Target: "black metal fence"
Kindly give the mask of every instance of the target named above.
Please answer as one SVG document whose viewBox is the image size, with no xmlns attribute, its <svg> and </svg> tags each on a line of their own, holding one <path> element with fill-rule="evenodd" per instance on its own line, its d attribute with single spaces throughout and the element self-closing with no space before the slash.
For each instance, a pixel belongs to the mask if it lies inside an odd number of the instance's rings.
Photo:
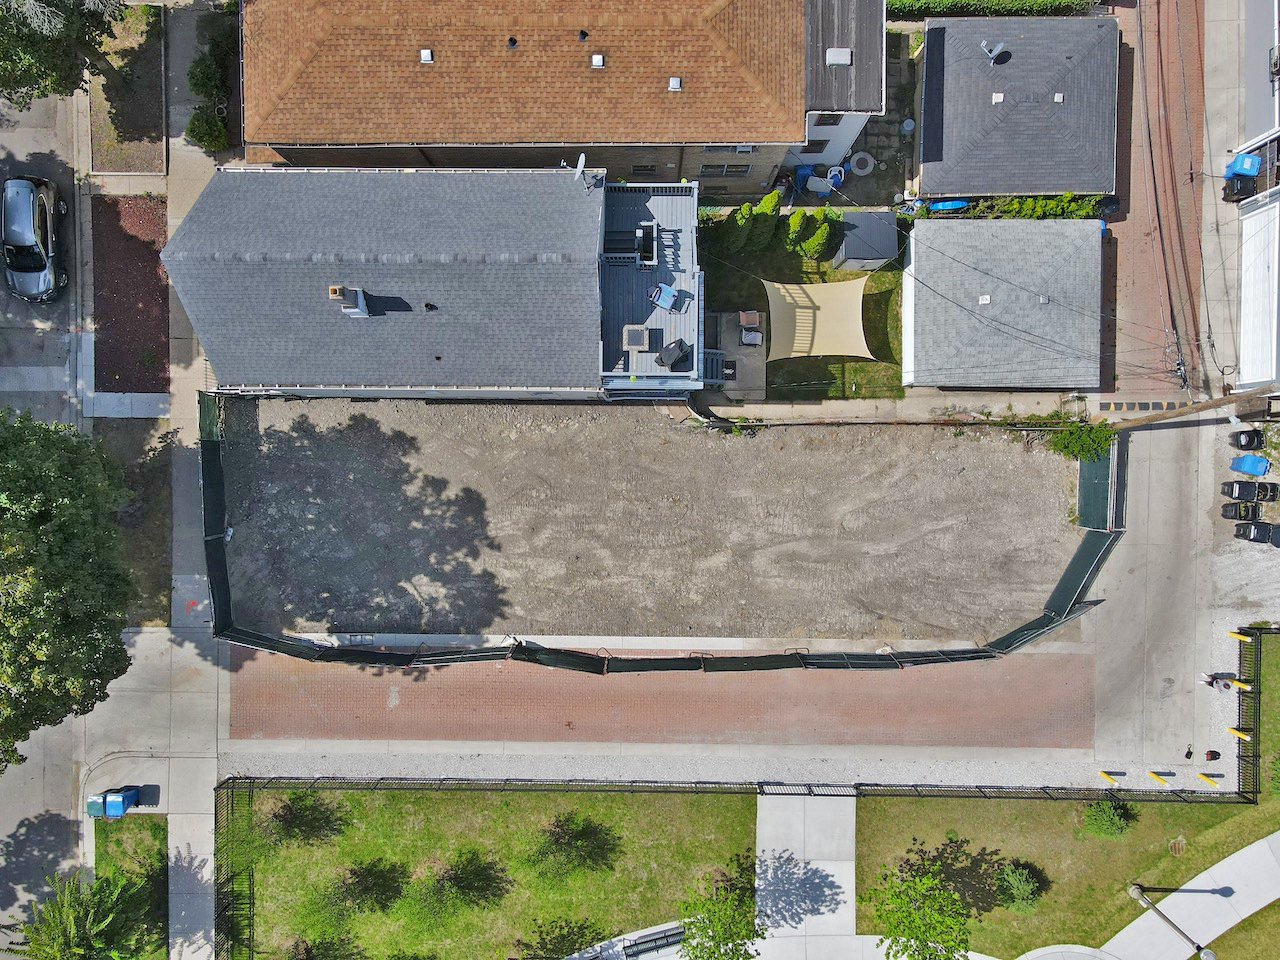
<svg viewBox="0 0 1280 960">
<path fill-rule="evenodd" d="M 281 653 L 307 660 L 412 669 L 458 663 L 508 659 L 598 675 L 663 671 L 731 672 L 794 669 L 888 670 L 927 665 L 995 660 L 1031 643 L 1087 612 L 1096 602 L 1084 601 L 1085 595 L 1123 531 L 1118 529 L 1089 529 L 1038 617 L 979 648 L 878 653 L 812 653 L 802 650 L 756 655 L 716 655 L 702 652 L 670 657 L 632 657 L 544 647 L 514 638 L 510 645 L 416 649 L 412 651 L 388 651 L 322 646 L 300 638 L 260 633 L 234 624 L 226 547 L 225 479 L 221 459 L 221 438 L 215 419 L 204 415 L 207 402 L 202 398 L 202 438 L 200 444 L 204 518 L 204 542 L 213 611 L 213 629 L 216 637 L 257 649 Z M 1087 483 L 1091 515 L 1103 521 L 1120 516 L 1113 502 L 1123 487 L 1122 457 L 1114 456 L 1099 463 L 1081 465 L 1081 484 Z"/>
</svg>

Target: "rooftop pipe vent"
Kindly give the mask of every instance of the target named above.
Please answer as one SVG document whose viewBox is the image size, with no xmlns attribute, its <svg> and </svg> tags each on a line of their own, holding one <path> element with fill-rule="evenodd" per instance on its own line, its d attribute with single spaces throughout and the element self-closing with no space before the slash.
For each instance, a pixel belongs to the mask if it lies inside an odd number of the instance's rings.
<svg viewBox="0 0 1280 960">
<path fill-rule="evenodd" d="M 680 92 L 682 89 L 682 82 L 680 77 L 676 76 L 670 76 L 667 90 L 670 92 Z"/>
<path fill-rule="evenodd" d="M 589 35 L 587 30 L 583 29 L 578 31 L 578 38 L 579 42 L 585 42 L 588 38 Z"/>
<path fill-rule="evenodd" d="M 591 56 L 591 67 L 595 69 L 603 69 L 605 65 L 605 58 L 603 53 L 593 53 Z"/>
<path fill-rule="evenodd" d="M 356 318 L 368 318 L 369 316 L 365 293 L 362 288 L 339 285 L 329 285 L 328 290 L 328 296 L 331 301 L 338 301 L 342 311 L 346 316 Z"/>
<path fill-rule="evenodd" d="M 420 64 L 431 64 L 434 62 L 433 51 L 428 48 L 422 48 L 420 51 Z"/>
<path fill-rule="evenodd" d="M 508 49 L 515 49 L 518 44 L 517 38 L 513 36 L 507 39 L 507 45 Z"/>
<path fill-rule="evenodd" d="M 991 296 L 986 294 L 978 295 L 978 305 L 989 305 L 991 302 Z"/>
</svg>

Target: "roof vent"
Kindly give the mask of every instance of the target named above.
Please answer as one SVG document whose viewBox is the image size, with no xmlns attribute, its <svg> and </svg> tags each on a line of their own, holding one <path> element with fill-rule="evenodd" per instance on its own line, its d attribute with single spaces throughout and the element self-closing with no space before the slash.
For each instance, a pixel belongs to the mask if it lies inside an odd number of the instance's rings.
<svg viewBox="0 0 1280 960">
<path fill-rule="evenodd" d="M 1054 94 L 1054 103 L 1063 103 L 1065 99 L 1064 94 L 1060 92 Z"/>
<path fill-rule="evenodd" d="M 508 49 L 515 49 L 518 44 L 517 38 L 513 36 L 507 38 L 507 45 Z"/>
<path fill-rule="evenodd" d="M 593 53 L 591 56 L 591 67 L 595 69 L 603 69 L 605 64 L 604 53 Z"/>
<path fill-rule="evenodd" d="M 1051 298 L 1046 295 L 1039 295 L 1039 304 L 1048 304 L 1051 302 Z"/>
<path fill-rule="evenodd" d="M 581 29 L 578 33 L 578 38 L 579 42 L 585 42 L 588 38 L 589 34 L 585 29 Z"/>
<path fill-rule="evenodd" d="M 832 47 L 825 50 L 825 61 L 827 66 L 850 66 L 852 63 L 852 52 L 851 48 L 845 47 Z"/>
<path fill-rule="evenodd" d="M 339 285 L 329 285 L 328 294 L 330 300 L 339 301 L 340 308 L 346 316 L 356 318 L 368 318 L 369 316 L 365 293 L 362 288 Z"/>
<path fill-rule="evenodd" d="M 422 48 L 420 51 L 420 63 L 425 64 L 431 64 L 434 62 L 433 51 L 429 48 Z"/>
<path fill-rule="evenodd" d="M 1004 100 L 1004 94 L 1000 92 L 992 93 L 992 103 L 993 105 L 1002 103 Z"/>
<path fill-rule="evenodd" d="M 682 89 L 682 85 L 681 78 L 677 76 L 673 76 L 669 78 L 668 89 L 669 92 L 680 92 Z"/>
<path fill-rule="evenodd" d="M 991 296 L 987 294 L 983 294 L 978 296 L 978 305 L 989 305 L 991 302 Z"/>
</svg>

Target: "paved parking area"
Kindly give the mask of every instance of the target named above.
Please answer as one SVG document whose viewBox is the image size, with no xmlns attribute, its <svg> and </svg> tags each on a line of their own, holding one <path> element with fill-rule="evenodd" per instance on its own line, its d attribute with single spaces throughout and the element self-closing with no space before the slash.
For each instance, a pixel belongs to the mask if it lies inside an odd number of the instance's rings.
<svg viewBox="0 0 1280 960">
<path fill-rule="evenodd" d="M 776 638 L 771 645 L 828 638 L 843 648 L 861 638 L 912 645 L 981 641 L 1036 616 L 1079 540 L 1069 521 L 1075 465 L 999 436 L 926 428 L 786 428 L 751 436 L 727 436 L 674 422 L 654 407 L 517 405 L 248 401 L 228 402 L 224 456 L 231 541 L 228 550 L 237 623 L 271 631 Z"/>
</svg>

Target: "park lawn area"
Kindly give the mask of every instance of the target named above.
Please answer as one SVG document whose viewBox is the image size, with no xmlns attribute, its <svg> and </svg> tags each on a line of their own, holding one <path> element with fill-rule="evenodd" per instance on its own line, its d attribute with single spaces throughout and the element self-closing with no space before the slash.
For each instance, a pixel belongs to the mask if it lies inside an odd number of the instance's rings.
<svg viewBox="0 0 1280 960">
<path fill-rule="evenodd" d="M 767 400 L 780 402 L 846 398 L 902 398 L 901 268 L 897 263 L 891 263 L 872 274 L 864 291 L 864 329 L 876 362 L 840 357 L 813 357 L 778 360 L 766 365 Z M 785 249 L 777 239 L 765 250 L 729 254 L 716 241 L 703 242 L 703 264 L 707 309 L 716 311 L 769 310 L 766 292 L 760 278 L 789 283 L 839 282 L 865 276 L 867 272 L 833 269 L 831 260 L 813 261 Z M 781 237 L 786 225 L 781 225 L 777 235 Z"/>
<path fill-rule="evenodd" d="M 255 956 L 284 960 L 298 938 L 324 939 L 322 928 L 315 926 L 309 906 L 354 863 L 382 857 L 407 868 L 411 883 L 385 913 L 370 910 L 352 912 L 341 926 L 370 960 L 381 960 L 396 951 L 437 953 L 442 957 L 504 958 L 512 954 L 516 938 L 531 935 L 534 921 L 564 916 L 595 921 L 617 934 L 677 919 L 679 902 L 699 876 L 754 848 L 756 797 L 752 794 L 498 793 L 390 790 L 326 792 L 350 813 L 345 829 L 333 839 L 312 844 L 286 842 L 261 855 L 253 874 Z M 548 877 L 529 857 L 542 829 L 556 816 L 573 810 L 613 828 L 620 839 L 620 852 L 612 868 Z M 505 867 L 513 884 L 501 902 L 436 912 L 424 909 L 420 891 L 458 851 L 477 846 Z M 284 792 L 256 791 L 254 816 L 260 823 L 284 798 Z"/>
<path fill-rule="evenodd" d="M 1280 828 L 1280 795 L 1271 788 L 1269 771 L 1280 737 L 1266 732 L 1280 729 L 1280 681 L 1269 687 L 1267 677 L 1280 677 L 1280 637 L 1263 638 L 1261 723 L 1262 785 L 1258 804 L 1136 803 L 1137 821 L 1122 839 L 1101 839 L 1082 831 L 1083 803 L 1043 800 L 1002 800 L 863 798 L 857 804 L 857 890 L 873 887 L 883 865 L 897 863 L 916 837 L 931 849 L 943 844 L 949 831 L 968 841 L 975 852 L 985 848 L 1003 858 L 1025 860 L 1044 870 L 1050 885 L 1032 913 L 1021 916 L 999 906 L 971 926 L 971 950 L 1009 960 L 1035 948 L 1071 942 L 1098 947 L 1139 915 L 1125 889 L 1134 880 L 1146 886 L 1176 888 L 1228 855 Z M 860 933 L 877 933 L 871 907 L 859 901 L 856 927 Z M 1186 852 L 1174 857 L 1168 845 L 1179 836 L 1186 840 Z M 1234 753 L 1224 753 L 1223 763 L 1234 763 Z"/>
<path fill-rule="evenodd" d="M 172 434 L 168 430 L 168 420 L 131 420 L 99 418 L 94 420 L 94 435 L 123 472 L 131 500 L 118 512 L 123 560 L 129 573 L 132 590 L 126 614 L 126 625 L 130 627 L 163 626 L 169 622 L 171 578 L 171 472 Z"/>
<path fill-rule="evenodd" d="M 1275 956 L 1276 946 L 1280 941 L 1280 902 L 1274 902 L 1244 920 L 1208 945 L 1220 956 L 1229 957 L 1233 960 L 1270 960 Z"/>
<path fill-rule="evenodd" d="M 144 951 L 138 954 L 136 960 L 166 960 L 168 953 L 168 896 L 167 819 L 164 815 L 131 813 L 117 821 L 97 820 L 94 825 L 95 872 L 99 877 L 120 873 L 143 880 L 138 896 L 143 903 L 147 935 Z"/>
</svg>

